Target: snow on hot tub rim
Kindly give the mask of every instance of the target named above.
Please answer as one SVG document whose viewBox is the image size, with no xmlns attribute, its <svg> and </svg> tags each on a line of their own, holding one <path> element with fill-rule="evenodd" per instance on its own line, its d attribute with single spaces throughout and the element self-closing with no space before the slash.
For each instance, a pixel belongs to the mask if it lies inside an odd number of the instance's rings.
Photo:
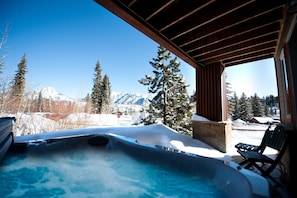
<svg viewBox="0 0 297 198">
<path fill-rule="evenodd" d="M 99 127 L 85 128 L 73 129 L 50 132 L 45 132 L 41 133 L 22 136 L 15 136 L 15 142 L 22 142 L 35 141 L 44 139 L 57 138 L 61 138 L 87 135 L 102 134 L 111 133 L 124 136 L 130 138 L 136 139 L 139 143 L 153 145 L 160 145 L 180 150 L 185 152 L 223 160 L 230 160 L 230 156 L 217 150 L 205 143 L 199 140 L 194 139 L 190 136 L 179 133 L 173 130 L 167 126 L 162 124 L 151 124 L 153 125 L 135 126 L 126 126 L 104 127 Z"/>
</svg>

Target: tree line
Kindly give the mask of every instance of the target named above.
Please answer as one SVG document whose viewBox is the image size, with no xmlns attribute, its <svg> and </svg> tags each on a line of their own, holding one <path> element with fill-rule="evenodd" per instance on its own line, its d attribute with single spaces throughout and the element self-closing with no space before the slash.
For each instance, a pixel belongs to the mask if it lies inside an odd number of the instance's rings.
<svg viewBox="0 0 297 198">
<path fill-rule="evenodd" d="M 254 117 L 261 117 L 274 116 L 278 114 L 279 104 L 278 99 L 279 98 L 272 95 L 261 98 L 255 93 L 252 97 L 247 97 L 245 93 L 243 92 L 239 99 L 236 93 L 232 93 L 234 94 L 228 97 L 228 115 L 229 119 L 234 120 L 240 119 L 244 121 L 249 121 Z"/>
</svg>

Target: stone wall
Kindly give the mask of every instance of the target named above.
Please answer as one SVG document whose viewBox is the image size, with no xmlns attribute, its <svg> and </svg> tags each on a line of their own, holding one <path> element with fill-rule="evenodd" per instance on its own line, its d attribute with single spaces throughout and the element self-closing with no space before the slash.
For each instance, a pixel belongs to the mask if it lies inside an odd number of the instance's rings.
<svg viewBox="0 0 297 198">
<path fill-rule="evenodd" d="M 226 121 L 226 122 L 203 121 L 192 121 L 193 133 L 193 137 L 194 139 L 198 139 L 208 144 L 218 150 L 225 153 L 232 149 L 232 126 L 231 122 Z"/>
</svg>

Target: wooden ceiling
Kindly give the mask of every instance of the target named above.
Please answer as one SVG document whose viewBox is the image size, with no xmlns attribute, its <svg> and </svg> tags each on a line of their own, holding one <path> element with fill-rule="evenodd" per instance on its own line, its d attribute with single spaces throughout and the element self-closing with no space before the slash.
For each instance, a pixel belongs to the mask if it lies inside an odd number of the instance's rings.
<svg viewBox="0 0 297 198">
<path fill-rule="evenodd" d="M 196 68 L 203 67 L 219 62 L 225 65 L 226 67 L 240 64 L 274 57 L 278 43 L 282 26 L 286 5 L 285 0 L 216 0 L 94 0 L 99 4 L 127 22 L 192 66 Z"/>
</svg>

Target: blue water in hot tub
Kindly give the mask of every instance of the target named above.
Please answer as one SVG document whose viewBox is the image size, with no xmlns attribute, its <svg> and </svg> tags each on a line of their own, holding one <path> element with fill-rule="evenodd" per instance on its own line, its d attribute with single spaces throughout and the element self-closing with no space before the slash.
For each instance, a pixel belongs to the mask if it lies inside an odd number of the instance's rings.
<svg viewBox="0 0 297 198">
<path fill-rule="evenodd" d="M 201 176 L 190 174 L 185 170 L 174 170 L 169 166 L 152 163 L 143 162 L 127 155 L 118 149 L 114 149 L 111 144 L 101 147 L 96 147 L 88 145 L 87 138 L 80 138 L 76 141 L 66 141 L 57 143 L 32 145 L 28 148 L 26 152 L 16 153 L 8 153 L 0 165 L 0 193 L 2 197 L 72 197 L 140 197 L 226 197 L 224 191 L 216 186 L 213 182 L 208 179 Z"/>
</svg>

